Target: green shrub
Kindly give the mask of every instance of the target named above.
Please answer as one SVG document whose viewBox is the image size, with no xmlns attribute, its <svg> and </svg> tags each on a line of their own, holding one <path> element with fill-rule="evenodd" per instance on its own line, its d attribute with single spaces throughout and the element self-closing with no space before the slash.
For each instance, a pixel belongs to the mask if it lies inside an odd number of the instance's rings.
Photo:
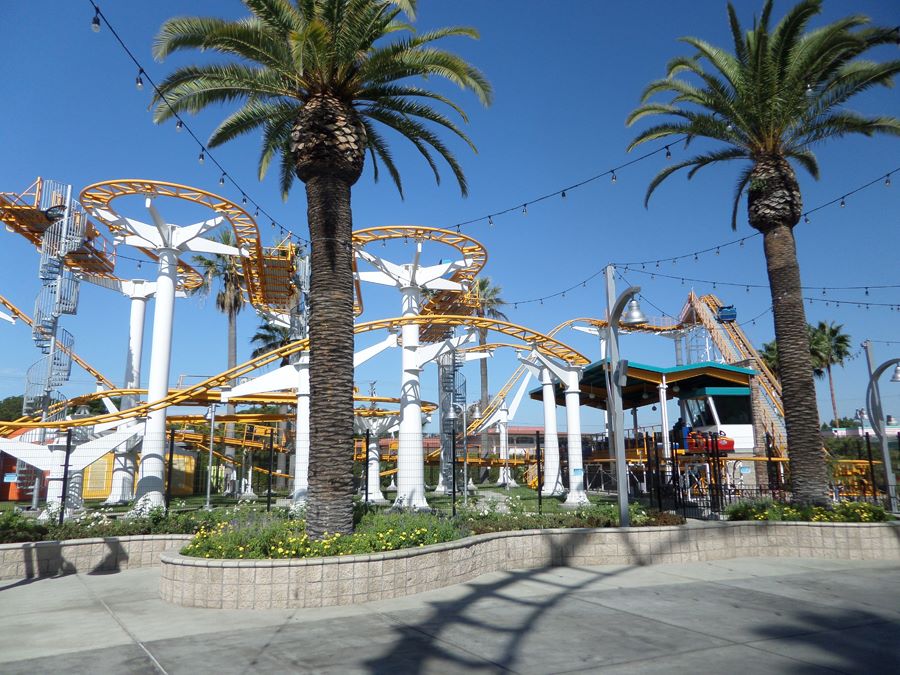
<svg viewBox="0 0 900 675">
<path fill-rule="evenodd" d="M 726 512 L 727 520 L 738 521 L 748 520 L 769 521 L 837 522 L 883 522 L 891 518 L 883 507 L 863 502 L 842 501 L 829 507 L 799 507 L 769 499 L 760 500 L 739 502 L 728 506 Z"/>
<path fill-rule="evenodd" d="M 30 542 L 43 540 L 47 533 L 47 527 L 33 518 L 25 515 L 18 511 L 12 509 L 0 512 L 0 543 Z"/>
</svg>

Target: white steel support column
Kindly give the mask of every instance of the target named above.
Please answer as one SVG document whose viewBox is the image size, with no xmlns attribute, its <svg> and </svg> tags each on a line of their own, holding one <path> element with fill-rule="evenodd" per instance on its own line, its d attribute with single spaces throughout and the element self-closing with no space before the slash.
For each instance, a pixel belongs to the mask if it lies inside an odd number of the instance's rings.
<svg viewBox="0 0 900 675">
<path fill-rule="evenodd" d="M 367 477 L 366 481 L 367 499 L 368 503 L 383 504 L 387 504 L 388 500 L 384 496 L 381 490 L 380 477 L 380 455 L 379 440 L 378 436 L 370 435 L 370 441 L 367 450 Z"/>
<path fill-rule="evenodd" d="M 563 494 L 560 465 L 554 384 L 550 370 L 543 366 L 540 370 L 542 390 L 544 421 L 544 429 L 543 466 L 544 470 L 542 496 L 557 496 Z"/>
<path fill-rule="evenodd" d="M 130 312 L 128 348 L 125 367 L 124 388 L 129 389 L 139 388 L 146 308 L 148 298 L 152 296 L 155 289 L 147 293 L 141 292 L 142 283 L 134 282 L 134 294 L 130 295 Z M 120 504 L 131 500 L 134 494 L 135 455 L 137 443 L 121 445 L 114 453 L 110 493 L 104 503 L 110 504 Z M 136 398 L 130 394 L 122 397 L 120 409 L 125 410 L 132 407 Z"/>
<path fill-rule="evenodd" d="M 500 409 L 500 418 L 497 424 L 499 438 L 500 458 L 503 463 L 500 469 L 497 485 L 509 487 L 517 487 L 513 472 L 509 464 L 508 421 L 509 423 L 509 412 L 505 407 Z"/>
<path fill-rule="evenodd" d="M 665 465 L 662 470 L 663 475 L 669 475 L 670 471 L 671 447 L 669 435 L 669 421 L 667 407 L 667 386 L 665 376 L 663 373 L 661 382 L 658 386 L 659 400 L 661 415 L 663 460 L 665 461 Z"/>
<path fill-rule="evenodd" d="M 584 477 L 580 415 L 580 401 L 579 372 L 571 369 L 567 374 L 566 383 L 565 398 L 567 422 L 567 445 L 569 489 L 565 503 L 566 507 L 578 507 L 589 503 L 584 486 Z"/>
<path fill-rule="evenodd" d="M 298 386 L 296 413 L 295 452 L 293 498 L 293 503 L 301 503 L 306 501 L 308 489 L 308 475 L 310 444 L 310 395 L 309 372 L 308 366 L 298 370 L 299 381 Z M 308 355 L 305 361 L 308 365 Z"/>
<path fill-rule="evenodd" d="M 402 367 L 400 401 L 400 415 L 398 449 L 397 493 L 394 506 L 410 509 L 428 509 L 428 504 L 425 498 L 424 483 L 424 452 L 422 438 L 422 420 L 421 416 L 419 346 L 419 326 L 414 324 L 406 324 L 401 327 L 402 351 Z M 408 286 L 401 289 L 403 302 L 402 317 L 413 317 L 419 314 L 421 299 L 421 290 L 414 286 Z"/>
<path fill-rule="evenodd" d="M 148 403 L 167 397 L 168 391 L 177 271 L 177 251 L 172 248 L 159 248 L 156 252 L 159 258 L 159 270 L 154 312 L 150 369 L 148 388 Z M 164 505 L 164 481 L 167 408 L 162 408 L 149 413 L 146 428 L 146 433 L 143 443 L 139 477 L 135 497 L 146 501 L 150 507 Z"/>
</svg>

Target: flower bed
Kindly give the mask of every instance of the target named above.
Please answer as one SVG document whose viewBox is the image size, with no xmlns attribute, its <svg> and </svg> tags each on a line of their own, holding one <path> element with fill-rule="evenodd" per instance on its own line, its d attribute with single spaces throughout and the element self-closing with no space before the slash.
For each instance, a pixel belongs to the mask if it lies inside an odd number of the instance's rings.
<svg viewBox="0 0 900 675">
<path fill-rule="evenodd" d="M 751 520 L 762 521 L 834 522 L 857 522 L 866 523 L 883 522 L 893 519 L 883 507 L 863 502 L 842 501 L 829 508 L 819 507 L 800 507 L 768 499 L 759 500 L 739 502 L 728 506 L 726 512 L 728 520 L 737 521 Z"/>
</svg>

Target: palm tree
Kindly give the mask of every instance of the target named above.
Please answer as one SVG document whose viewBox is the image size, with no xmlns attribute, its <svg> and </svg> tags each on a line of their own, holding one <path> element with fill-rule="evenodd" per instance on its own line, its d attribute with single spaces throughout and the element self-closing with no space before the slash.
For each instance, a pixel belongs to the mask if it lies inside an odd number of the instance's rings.
<svg viewBox="0 0 900 675">
<path fill-rule="evenodd" d="M 827 374 L 832 405 L 834 423 L 838 425 L 840 419 L 837 408 L 832 371 L 832 366 L 836 365 L 843 366 L 845 360 L 851 356 L 851 336 L 843 332 L 843 325 L 832 322 L 828 324 L 821 320 L 813 330 L 812 342 L 815 346 L 814 351 L 818 358 L 814 358 L 815 372 L 817 376 L 822 377 Z"/>
<path fill-rule="evenodd" d="M 821 0 L 804 0 L 792 8 L 776 26 L 769 28 L 773 1 L 765 0 L 760 19 L 745 33 L 731 4 L 728 8 L 734 53 L 693 37 L 682 38 L 697 54 L 670 60 L 665 78 L 650 83 L 643 92 L 642 104 L 628 116 L 628 125 L 655 114 L 670 118 L 639 133 L 628 149 L 658 139 L 685 136 L 688 143 L 701 136 L 721 145 L 663 169 L 649 184 L 645 204 L 660 183 L 675 172 L 689 167 L 688 179 L 705 166 L 733 160 L 749 160 L 738 178 L 732 210 L 732 225 L 735 229 L 741 196 L 746 192 L 749 225 L 762 233 L 773 306 L 775 333 L 781 358 L 780 366 L 794 500 L 803 503 L 827 503 L 828 475 L 819 430 L 816 401 L 793 230 L 803 212 L 800 189 L 791 162 L 795 162 L 817 179 L 820 170 L 810 146 L 851 134 L 900 134 L 900 121 L 896 117 L 859 115 L 842 107 L 850 98 L 876 85 L 890 86 L 900 67 L 900 60 L 878 63 L 857 58 L 877 45 L 900 43 L 900 31 L 872 26 L 866 16 L 855 15 L 807 32 L 809 21 L 821 12 Z M 675 95 L 670 103 L 646 102 L 653 95 L 666 92 Z M 686 73 L 693 81 L 681 78 Z"/>
<path fill-rule="evenodd" d="M 773 340 L 770 342 L 762 344 L 762 348 L 759 352 L 760 357 L 769 370 L 780 380 L 777 342 Z"/>
<path fill-rule="evenodd" d="M 283 347 L 294 341 L 290 327 L 263 320 L 250 340 L 252 344 L 256 345 L 251 354 L 251 358 L 256 358 L 276 349 Z M 291 423 L 286 419 L 278 423 L 280 434 L 284 446 L 289 446 L 292 435 L 290 431 Z M 277 472 L 286 474 L 287 464 L 287 454 L 279 451 L 277 459 Z M 287 479 L 279 477 L 275 480 L 277 489 L 281 490 L 287 488 Z M 290 408 L 286 405 L 280 405 L 277 411 L 285 416 Z M 285 356 L 279 361 L 281 367 L 289 364 L 289 357 Z"/>
<path fill-rule="evenodd" d="M 483 318 L 506 320 L 507 316 L 499 309 L 507 303 L 500 296 L 502 292 L 502 287 L 493 284 L 489 277 L 478 277 L 476 281 L 476 290 L 479 304 L 476 310 L 476 315 Z M 489 402 L 488 368 L 487 359 L 480 359 L 480 408 L 482 412 L 486 410 Z M 481 455 L 486 458 L 489 448 L 489 435 L 486 429 L 481 433 Z M 487 340 L 487 329 L 478 329 L 478 341 L 481 346 L 485 345 Z M 480 479 L 482 483 L 486 479 L 489 471 L 481 471 Z"/>
<path fill-rule="evenodd" d="M 256 332 L 251 338 L 250 342 L 256 345 L 251 354 L 251 358 L 256 358 L 276 349 L 286 346 L 293 341 L 291 329 L 288 327 L 264 320 L 260 324 Z M 280 360 L 280 367 L 289 364 L 289 357 L 285 356 Z"/>
<path fill-rule="evenodd" d="M 425 158 L 436 179 L 440 179 L 434 153 L 446 160 L 465 196 L 466 180 L 455 156 L 428 123 L 442 127 L 474 147 L 457 125 L 433 106 L 444 104 L 467 120 L 461 108 L 445 96 L 425 87 L 420 79 L 438 76 L 475 93 L 484 104 L 490 103 L 491 87 L 481 72 L 457 56 L 434 45 L 443 38 L 458 36 L 477 38 L 475 29 L 454 27 L 414 33 L 407 20 L 414 20 L 416 0 L 263 0 L 243 0 L 252 16 L 236 21 L 197 17 L 172 18 L 163 25 L 154 45 L 157 59 L 183 49 L 213 50 L 234 60 L 179 68 L 162 82 L 154 116 L 159 123 L 176 115 L 236 101 L 244 104 L 215 129 L 208 143 L 212 148 L 249 132 L 262 131 L 262 150 L 259 162 L 260 178 L 265 174 L 273 158 L 280 156 L 280 187 L 285 198 L 296 177 L 305 183 L 311 243 L 310 331 L 311 431 L 307 531 L 314 538 L 326 532 L 352 532 L 353 390 L 353 317 L 351 188 L 361 176 L 367 149 L 377 178 L 379 159 L 403 195 L 400 176 L 379 125 L 403 134 Z"/>
<path fill-rule="evenodd" d="M 207 297 L 217 279 L 219 286 L 215 299 L 216 308 L 227 316 L 228 329 L 227 336 L 227 366 L 229 370 L 237 365 L 237 352 L 236 319 L 244 304 L 243 292 L 241 283 L 242 273 L 238 256 L 230 256 L 215 254 L 210 257 L 202 256 L 194 256 L 193 263 L 202 274 L 203 283 L 192 292 Z M 235 246 L 235 239 L 231 230 L 224 230 L 213 239 L 229 246 Z M 234 464 L 228 464 L 226 471 L 226 484 L 236 488 Z M 225 456 L 233 460 L 235 456 L 235 447 L 226 445 Z M 233 437 L 234 423 L 227 423 L 225 429 L 225 437 Z M 233 415 L 235 411 L 235 405 L 230 403 L 226 407 L 226 414 Z"/>
</svg>

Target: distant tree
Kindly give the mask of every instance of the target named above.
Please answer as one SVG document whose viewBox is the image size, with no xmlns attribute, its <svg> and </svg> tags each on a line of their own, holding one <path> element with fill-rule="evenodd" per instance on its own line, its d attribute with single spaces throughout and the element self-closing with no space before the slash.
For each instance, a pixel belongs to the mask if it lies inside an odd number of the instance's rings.
<svg viewBox="0 0 900 675">
<path fill-rule="evenodd" d="M 476 312 L 477 316 L 491 319 L 506 320 L 507 316 L 500 309 L 507 304 L 501 297 L 502 287 L 493 283 L 489 277 L 480 277 L 475 280 L 479 304 Z M 480 367 L 480 409 L 483 414 L 489 402 L 488 366 L 487 359 L 481 359 L 479 363 Z M 481 433 L 481 455 L 486 457 L 489 447 L 489 435 L 486 429 Z M 487 329 L 478 329 L 478 341 L 481 346 L 486 345 L 487 335 Z M 480 478 L 482 482 L 487 478 L 489 471 L 481 471 Z"/>
<path fill-rule="evenodd" d="M 0 421 L 11 421 L 22 417 L 23 399 L 22 395 L 5 397 L 0 402 Z"/>
<path fill-rule="evenodd" d="M 845 360 L 851 356 L 851 336 L 842 331 L 844 325 L 831 322 L 830 325 L 821 320 L 813 330 L 811 342 L 813 346 L 812 351 L 816 361 L 814 368 L 815 374 L 820 377 L 827 375 L 829 384 L 833 413 L 833 421 L 840 421 L 837 409 L 835 391 L 832 370 L 832 366 L 843 366 Z"/>
</svg>

